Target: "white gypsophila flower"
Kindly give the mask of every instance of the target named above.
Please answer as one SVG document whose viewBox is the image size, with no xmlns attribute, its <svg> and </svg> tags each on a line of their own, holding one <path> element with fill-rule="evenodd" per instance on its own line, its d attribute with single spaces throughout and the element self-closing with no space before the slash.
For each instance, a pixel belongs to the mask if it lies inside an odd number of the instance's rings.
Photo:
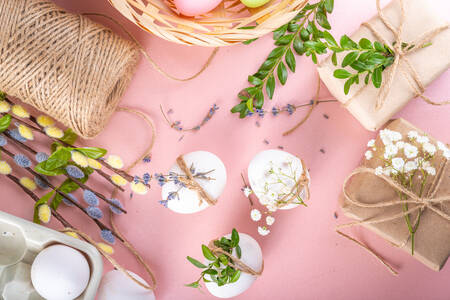
<svg viewBox="0 0 450 300">
<path fill-rule="evenodd" d="M 267 205 L 266 204 L 266 208 L 269 209 L 267 210 L 271 212 L 275 212 L 278 208 L 277 204 L 275 203 L 271 203 Z"/>
<path fill-rule="evenodd" d="M 437 150 L 435 146 L 432 144 L 427 142 L 423 144 L 423 150 L 428 153 L 432 156 L 434 155 Z"/>
<path fill-rule="evenodd" d="M 409 131 L 408 134 L 407 133 L 409 139 L 414 140 L 412 139 L 416 139 L 420 136 L 419 135 L 417 131 Z"/>
<path fill-rule="evenodd" d="M 398 153 L 398 148 L 393 144 L 388 144 L 387 146 L 386 144 L 384 156 L 387 160 L 388 159 L 392 157 Z"/>
<path fill-rule="evenodd" d="M 443 156 L 448 160 L 450 160 L 450 149 L 447 149 L 443 151 Z"/>
<path fill-rule="evenodd" d="M 430 167 L 431 167 L 431 165 L 429 161 L 425 161 L 424 159 L 420 159 L 419 158 L 418 163 L 422 165 L 420 166 L 424 169 Z"/>
<path fill-rule="evenodd" d="M 380 131 L 379 135 L 381 140 L 382 140 L 383 144 L 387 146 L 388 145 L 392 143 L 392 141 L 390 137 L 390 130 L 386 129 L 384 129 Z"/>
<path fill-rule="evenodd" d="M 403 141 L 399 141 L 395 144 L 396 146 L 399 150 L 404 148 L 404 147 L 406 143 Z"/>
<path fill-rule="evenodd" d="M 246 197 L 248 198 L 253 192 L 249 187 L 245 187 L 243 190 L 243 192 L 245 196 Z"/>
<path fill-rule="evenodd" d="M 380 166 L 378 166 L 375 170 L 375 175 L 382 175 L 383 173 L 383 168 Z"/>
<path fill-rule="evenodd" d="M 369 160 L 373 158 L 373 152 L 369 150 L 368 149 L 365 153 L 365 156 L 367 160 Z"/>
<path fill-rule="evenodd" d="M 444 152 L 449 149 L 447 147 L 443 142 L 439 141 L 438 140 L 437 145 L 438 149 Z"/>
<path fill-rule="evenodd" d="M 275 218 L 271 216 L 267 216 L 266 219 L 266 221 L 267 225 L 271 226 L 275 221 Z"/>
<path fill-rule="evenodd" d="M 389 134 L 390 139 L 393 141 L 400 141 L 402 138 L 402 134 L 400 132 L 394 131 L 390 131 Z"/>
<path fill-rule="evenodd" d="M 418 167 L 417 162 L 413 161 L 409 161 L 405 163 L 404 167 L 404 171 L 406 172 L 410 172 L 416 170 Z"/>
<path fill-rule="evenodd" d="M 258 233 L 263 236 L 265 236 L 269 234 L 270 233 L 270 229 L 269 231 L 264 225 L 264 227 L 258 226 Z"/>
<path fill-rule="evenodd" d="M 436 175 L 436 170 L 435 168 L 431 166 L 428 166 L 425 168 L 424 169 L 428 174 L 433 176 Z"/>
<path fill-rule="evenodd" d="M 412 145 L 408 143 L 405 143 L 403 150 L 406 157 L 411 159 L 416 157 L 418 153 L 418 149 L 417 147 Z"/>
<path fill-rule="evenodd" d="M 392 165 L 395 170 L 400 171 L 402 170 L 405 164 L 405 160 L 404 162 L 403 158 L 397 157 L 392 159 Z"/>
<path fill-rule="evenodd" d="M 427 143 L 429 142 L 429 138 L 426 136 L 418 136 L 416 140 L 417 140 L 417 142 L 422 144 Z"/>
<path fill-rule="evenodd" d="M 367 146 L 371 148 L 375 146 L 375 139 L 372 139 L 368 141 Z"/>
<path fill-rule="evenodd" d="M 387 176 L 398 174 L 398 171 L 391 167 L 387 167 L 383 169 L 383 174 Z"/>
<path fill-rule="evenodd" d="M 257 209 L 252 209 L 250 213 L 251 219 L 256 222 L 260 220 L 262 215 L 260 211 Z"/>
</svg>

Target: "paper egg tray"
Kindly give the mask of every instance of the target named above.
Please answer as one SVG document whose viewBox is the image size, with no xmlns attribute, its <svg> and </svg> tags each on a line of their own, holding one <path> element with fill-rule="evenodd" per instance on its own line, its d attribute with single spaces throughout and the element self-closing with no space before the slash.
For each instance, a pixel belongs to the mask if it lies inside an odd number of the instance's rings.
<svg viewBox="0 0 450 300">
<path fill-rule="evenodd" d="M 39 300 L 43 299 L 34 289 L 31 282 L 31 266 L 35 258 L 40 251 L 49 246 L 56 244 L 63 244 L 78 250 L 84 254 L 88 261 L 90 268 L 90 279 L 87 288 L 77 299 L 91 300 L 95 299 L 96 292 L 101 279 L 103 268 L 103 262 L 100 254 L 92 245 L 64 234 L 5 213 L 0 211 L 0 300 Z"/>
</svg>

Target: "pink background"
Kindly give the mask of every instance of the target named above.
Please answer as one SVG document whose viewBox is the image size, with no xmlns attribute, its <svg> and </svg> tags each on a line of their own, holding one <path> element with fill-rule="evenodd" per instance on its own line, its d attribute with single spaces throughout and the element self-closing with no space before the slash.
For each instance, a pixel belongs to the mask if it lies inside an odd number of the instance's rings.
<svg viewBox="0 0 450 300">
<path fill-rule="evenodd" d="M 334 231 L 335 225 L 346 221 L 337 207 L 337 200 L 344 179 L 358 163 L 365 149 L 365 144 L 375 134 L 365 130 L 346 110 L 336 103 L 320 105 L 306 124 L 289 137 L 282 137 L 281 133 L 296 123 L 304 112 L 260 119 L 261 127 L 255 126 L 256 116 L 242 121 L 228 111 L 237 101 L 236 93 L 246 86 L 247 75 L 253 73 L 272 48 L 272 39 L 268 36 L 248 46 L 238 45 L 221 49 L 209 68 L 195 80 L 183 83 L 168 80 L 155 71 L 149 64 L 142 60 L 121 104 L 145 111 L 154 119 L 158 134 L 151 164 L 138 165 L 135 174 L 166 172 L 179 154 L 197 150 L 208 150 L 219 156 L 227 166 L 228 178 L 226 189 L 217 205 L 194 215 L 180 215 L 165 209 L 159 204 L 161 188 L 155 184 L 147 196 L 136 196 L 130 201 L 125 193 L 122 197 L 129 214 L 118 218 L 120 227 L 149 263 L 158 279 L 157 299 L 211 299 L 210 295 L 182 286 L 197 278 L 199 271 L 186 261 L 186 255 L 201 258 L 200 245 L 220 235 L 228 233 L 234 227 L 255 237 L 262 247 L 265 261 L 265 272 L 247 292 L 235 299 L 450 299 L 450 266 L 445 267 L 439 274 L 430 270 L 403 251 L 395 248 L 366 230 L 353 228 L 352 233 L 375 249 L 400 271 L 400 277 L 393 277 L 374 258 L 352 243 L 338 236 Z M 310 207 L 278 212 L 270 236 L 260 237 L 256 231 L 256 224 L 249 219 L 249 204 L 240 191 L 242 185 L 240 173 L 246 169 L 251 158 L 260 151 L 284 145 L 285 150 L 303 158 L 310 169 L 312 198 L 308 203 Z M 58 4 L 74 12 L 101 12 L 113 16 L 125 25 L 144 45 L 155 60 L 167 71 L 178 76 L 188 76 L 198 69 L 213 49 L 175 45 L 145 33 L 119 15 L 106 1 L 80 0 L 76 1 L 58 0 Z M 131 162 L 146 146 L 151 136 L 141 120 L 123 113 L 116 113 L 102 135 L 86 144 L 108 148 L 111 153 L 120 154 L 126 162 Z M 290 75 L 285 87 L 277 86 L 274 100 L 266 106 L 305 103 L 313 96 L 316 82 L 316 70 L 308 57 L 297 58 L 297 72 Z M 433 107 L 417 99 L 412 101 L 396 116 L 405 118 L 442 141 L 450 142 L 449 119 L 450 107 Z M 334 35 L 350 33 L 376 12 L 374 0 L 348 0 L 336 2 L 331 21 Z M 3 199 L 0 203 L 0 209 L 28 219 L 32 218 L 32 201 L 17 188 L 4 178 L 0 178 Z M 210 122 L 197 133 L 186 133 L 182 141 L 178 141 L 181 134 L 171 129 L 163 119 L 159 109 L 161 103 L 174 110 L 172 118 L 181 120 L 185 126 L 196 125 L 204 116 L 213 103 L 217 103 L 221 108 Z M 433 100 L 449 99 L 450 72 L 447 71 L 428 88 L 427 93 Z M 60 211 L 77 226 L 99 240 L 98 231 L 83 216 L 64 206 Z M 115 258 L 132 271 L 144 275 L 143 270 L 121 246 L 117 244 Z M 450 12 L 450 2 L 442 0 L 433 2 L 443 12 Z M 51 226 L 58 229 L 60 224 L 52 220 Z M 111 266 L 105 262 L 105 271 L 111 270 Z M 264 138 L 269 141 L 269 146 L 263 143 Z M 324 88 L 321 95 L 328 96 Z M 333 218 L 337 210 L 338 219 Z M 108 22 L 97 20 L 110 26 Z"/>
</svg>

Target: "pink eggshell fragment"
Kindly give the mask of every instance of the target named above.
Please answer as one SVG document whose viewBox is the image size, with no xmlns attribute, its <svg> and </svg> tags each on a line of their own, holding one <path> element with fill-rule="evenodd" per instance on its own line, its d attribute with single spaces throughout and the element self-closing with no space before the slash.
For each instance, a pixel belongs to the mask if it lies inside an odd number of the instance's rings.
<svg viewBox="0 0 450 300">
<path fill-rule="evenodd" d="M 204 14 L 212 10 L 218 6 L 222 1 L 223 0 L 175 0 L 174 3 L 181 14 L 185 15 L 186 16 L 194 16 Z"/>
</svg>

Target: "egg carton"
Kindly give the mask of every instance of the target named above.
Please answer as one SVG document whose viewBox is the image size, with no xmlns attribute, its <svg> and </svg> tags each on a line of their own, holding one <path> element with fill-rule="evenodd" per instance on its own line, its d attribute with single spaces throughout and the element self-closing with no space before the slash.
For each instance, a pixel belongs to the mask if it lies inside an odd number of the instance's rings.
<svg viewBox="0 0 450 300">
<path fill-rule="evenodd" d="M 8 214 L 0 211 L 0 300 L 39 300 L 43 299 L 35 290 L 31 282 L 31 266 L 38 253 L 47 247 L 56 244 L 62 244 L 78 250 L 86 257 L 90 267 L 90 279 L 87 288 L 76 300 L 94 300 L 100 282 L 103 270 L 103 262 L 100 254 L 95 247 L 85 242 L 56 231 Z"/>
</svg>

